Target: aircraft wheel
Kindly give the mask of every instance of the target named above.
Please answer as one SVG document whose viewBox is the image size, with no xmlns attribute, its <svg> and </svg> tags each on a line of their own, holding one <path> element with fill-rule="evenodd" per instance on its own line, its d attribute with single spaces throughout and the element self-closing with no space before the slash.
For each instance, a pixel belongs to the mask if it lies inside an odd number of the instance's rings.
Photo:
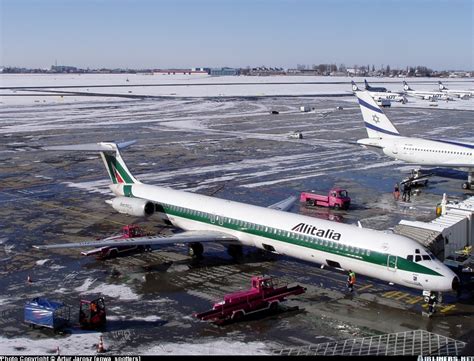
<svg viewBox="0 0 474 361">
<path fill-rule="evenodd" d="M 243 311 L 239 310 L 241 311 L 237 311 L 233 313 L 231 318 L 233 319 L 231 320 L 239 320 L 243 318 L 244 316 L 244 315 Z"/>
<path fill-rule="evenodd" d="M 118 255 L 118 251 L 116 249 L 112 249 L 114 250 L 111 250 L 109 254 L 109 258 L 116 258 Z"/>
<path fill-rule="evenodd" d="M 471 187 L 469 183 L 467 182 L 466 182 L 462 184 L 462 189 L 466 190 L 471 189 Z"/>
<path fill-rule="evenodd" d="M 238 245 L 229 245 L 227 248 L 227 253 L 233 258 L 237 258 L 242 256 L 243 255 L 243 251 L 242 246 Z"/>
<path fill-rule="evenodd" d="M 204 251 L 203 246 L 201 243 L 197 242 L 193 243 L 192 242 L 189 246 L 188 252 L 190 256 L 194 258 L 198 258 L 202 257 L 203 251 Z"/>
</svg>

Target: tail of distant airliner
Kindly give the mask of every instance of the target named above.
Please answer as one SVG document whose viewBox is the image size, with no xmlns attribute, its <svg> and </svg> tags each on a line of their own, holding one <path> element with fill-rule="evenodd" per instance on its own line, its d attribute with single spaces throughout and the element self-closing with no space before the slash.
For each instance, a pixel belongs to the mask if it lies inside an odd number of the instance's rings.
<svg viewBox="0 0 474 361">
<path fill-rule="evenodd" d="M 447 90 L 449 89 L 444 85 L 443 85 L 441 81 L 437 82 L 439 83 L 439 89 L 440 91 Z"/>
<path fill-rule="evenodd" d="M 384 138 L 396 136 L 399 136 L 399 132 L 367 91 L 358 91 L 356 93 L 366 128 L 369 138 Z"/>
<path fill-rule="evenodd" d="M 404 90 L 407 91 L 412 91 L 413 89 L 408 85 L 406 81 L 403 81 L 404 86 Z"/>
<path fill-rule="evenodd" d="M 352 82 L 352 88 L 353 92 L 359 91 L 360 90 L 354 81 L 352 79 L 351 84 Z"/>
<path fill-rule="evenodd" d="M 131 141 L 122 143 L 106 142 L 65 146 L 56 146 L 44 147 L 45 150 L 57 150 L 59 151 L 63 150 L 72 151 L 99 151 L 110 178 L 113 184 L 128 184 L 141 183 L 132 175 L 120 154 L 120 150 L 135 143 L 135 141 Z"/>
</svg>

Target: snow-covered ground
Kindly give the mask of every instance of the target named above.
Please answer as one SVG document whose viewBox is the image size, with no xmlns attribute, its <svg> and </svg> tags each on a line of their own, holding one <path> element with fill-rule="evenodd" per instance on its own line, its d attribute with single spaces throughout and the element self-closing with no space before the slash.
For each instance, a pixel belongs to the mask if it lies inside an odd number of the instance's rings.
<svg viewBox="0 0 474 361">
<path fill-rule="evenodd" d="M 271 96 L 326 96 L 331 95 L 350 96 L 352 92 L 350 83 L 353 79 L 363 90 L 364 78 L 307 76 L 270 76 L 266 77 L 248 76 L 231 76 L 213 77 L 206 75 L 155 75 L 133 74 L 0 74 L 0 87 L 47 87 L 40 89 L 1 89 L 0 100 L 4 105 L 53 104 L 61 104 L 73 102 L 82 102 L 90 100 L 88 94 L 97 98 L 107 97 L 107 100 L 126 101 L 127 97 L 252 97 Z M 409 78 L 408 82 L 415 90 L 438 91 L 438 79 L 451 89 L 466 90 L 474 88 L 474 82 L 470 79 Z M 402 78 L 370 78 L 366 79 L 374 86 L 382 86 L 399 93 L 403 90 Z M 436 103 L 439 108 L 454 109 L 474 109 L 474 99 Z M 404 106 L 428 107 L 430 102 L 409 97 L 409 103 Z"/>
</svg>

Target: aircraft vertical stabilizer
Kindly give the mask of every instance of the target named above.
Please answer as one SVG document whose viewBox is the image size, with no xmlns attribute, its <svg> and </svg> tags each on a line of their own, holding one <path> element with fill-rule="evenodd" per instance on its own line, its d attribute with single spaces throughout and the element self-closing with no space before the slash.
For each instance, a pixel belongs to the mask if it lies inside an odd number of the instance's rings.
<svg viewBox="0 0 474 361">
<path fill-rule="evenodd" d="M 369 138 L 384 138 L 396 136 L 400 136 L 398 131 L 367 91 L 360 91 L 356 93 Z"/>
</svg>

